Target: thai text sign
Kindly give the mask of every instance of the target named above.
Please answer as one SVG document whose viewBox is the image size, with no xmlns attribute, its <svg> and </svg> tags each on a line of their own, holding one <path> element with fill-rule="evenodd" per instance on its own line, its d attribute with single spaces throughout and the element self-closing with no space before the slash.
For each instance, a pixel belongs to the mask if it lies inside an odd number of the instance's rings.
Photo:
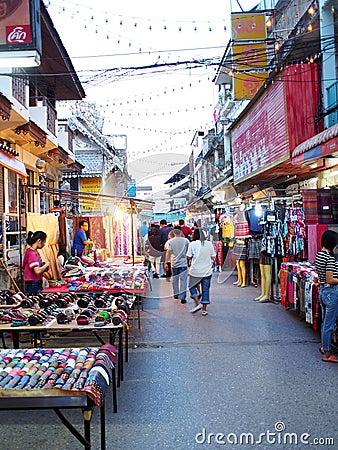
<svg viewBox="0 0 338 450">
<path fill-rule="evenodd" d="M 260 73 L 248 72 L 239 72 L 234 74 L 234 99 L 236 100 L 253 98 L 261 87 L 263 83 L 267 77 L 267 72 Z"/>
<path fill-rule="evenodd" d="M 248 71 L 253 69 L 266 68 L 267 64 L 267 47 L 264 41 L 258 44 L 254 43 L 238 44 L 234 44 L 233 49 L 233 55 L 234 65 L 235 69 Z"/>
<path fill-rule="evenodd" d="M 100 194 L 102 189 L 102 182 L 101 178 L 97 177 L 91 178 L 85 178 L 81 179 L 81 190 L 83 193 Z M 98 195 L 98 197 L 93 197 L 93 199 L 88 199 L 82 200 L 82 211 L 85 212 L 96 210 L 101 210 L 101 199 Z"/>
<path fill-rule="evenodd" d="M 265 15 L 260 13 L 261 14 L 249 13 L 236 13 L 231 15 L 232 31 L 232 39 L 236 41 L 241 40 L 251 40 L 264 39 L 266 38 L 266 34 Z"/>
</svg>

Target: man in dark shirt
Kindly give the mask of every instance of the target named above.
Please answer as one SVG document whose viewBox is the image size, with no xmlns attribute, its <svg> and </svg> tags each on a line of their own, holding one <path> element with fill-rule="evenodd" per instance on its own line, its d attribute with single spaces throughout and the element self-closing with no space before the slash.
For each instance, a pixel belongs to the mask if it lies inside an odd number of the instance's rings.
<svg viewBox="0 0 338 450">
<path fill-rule="evenodd" d="M 171 226 L 168 226 L 167 221 L 163 218 L 160 222 L 160 228 L 158 232 L 158 234 L 160 237 L 160 243 L 162 254 L 161 263 L 161 267 L 163 267 L 163 264 L 165 260 L 165 256 L 166 252 L 164 249 L 164 245 L 168 240 L 168 235 L 172 228 Z M 170 266 L 167 271 L 167 272 L 162 275 L 163 278 L 170 278 L 171 274 Z"/>
</svg>

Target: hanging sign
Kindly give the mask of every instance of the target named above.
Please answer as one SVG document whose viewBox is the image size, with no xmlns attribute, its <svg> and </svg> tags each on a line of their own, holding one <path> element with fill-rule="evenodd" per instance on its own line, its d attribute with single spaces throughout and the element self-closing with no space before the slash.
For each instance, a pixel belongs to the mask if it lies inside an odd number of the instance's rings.
<svg viewBox="0 0 338 450">
<path fill-rule="evenodd" d="M 102 189 L 102 179 L 98 177 L 94 177 L 92 178 L 85 178 L 81 179 L 81 190 L 83 193 L 100 194 Z M 90 199 L 85 199 L 81 201 L 82 208 L 82 212 L 87 212 L 101 210 L 102 208 L 102 202 L 100 197 Z"/>
<path fill-rule="evenodd" d="M 260 13 L 235 13 L 231 14 L 232 34 L 232 39 L 236 41 L 241 40 L 247 40 L 266 39 L 266 34 L 265 15 Z"/>
<path fill-rule="evenodd" d="M 25 165 L 23 162 L 16 158 L 9 156 L 7 153 L 0 150 L 0 166 L 6 167 L 8 169 L 16 173 L 20 176 L 27 177 L 27 173 L 26 170 Z"/>
<path fill-rule="evenodd" d="M 263 84 L 267 77 L 267 72 L 258 73 L 250 72 L 241 72 L 235 74 L 234 79 L 234 99 L 237 100 L 250 99 L 254 97 Z"/>
<path fill-rule="evenodd" d="M 39 0 L 2 0 L 0 3 L 0 58 L 22 58 L 26 56 L 26 52 L 30 54 L 33 49 L 41 55 L 41 33 L 40 10 L 40 4 Z"/>
</svg>

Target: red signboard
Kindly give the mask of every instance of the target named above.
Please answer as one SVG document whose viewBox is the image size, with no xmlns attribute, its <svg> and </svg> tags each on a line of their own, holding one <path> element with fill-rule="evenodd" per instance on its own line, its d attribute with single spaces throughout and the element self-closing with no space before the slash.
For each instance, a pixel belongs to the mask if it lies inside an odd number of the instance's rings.
<svg viewBox="0 0 338 450">
<path fill-rule="evenodd" d="M 30 29 L 30 8 L 28 0 L 18 0 L 14 2 L 8 0 L 0 3 L 0 44 L 14 44 L 30 43 L 30 30 L 28 34 L 29 40 L 27 42 L 27 29 Z M 22 41 L 24 32 L 26 35 Z"/>
<path fill-rule="evenodd" d="M 284 161 L 290 159 L 287 132 L 287 117 L 285 105 L 285 91 L 283 82 L 276 82 L 267 89 L 266 93 L 249 111 L 243 119 L 234 129 L 232 133 L 232 144 L 233 160 L 234 184 L 240 183 L 246 179 L 270 169 Z"/>
<path fill-rule="evenodd" d="M 6 40 L 7 44 L 17 44 L 30 43 L 31 41 L 30 26 L 28 25 L 16 25 L 12 26 L 7 26 L 6 29 Z"/>
<path fill-rule="evenodd" d="M 11 52 L 17 50 L 21 52 L 27 50 L 38 50 L 41 54 L 41 34 L 40 11 L 40 0 L 0 0 L 0 53 Z"/>
</svg>

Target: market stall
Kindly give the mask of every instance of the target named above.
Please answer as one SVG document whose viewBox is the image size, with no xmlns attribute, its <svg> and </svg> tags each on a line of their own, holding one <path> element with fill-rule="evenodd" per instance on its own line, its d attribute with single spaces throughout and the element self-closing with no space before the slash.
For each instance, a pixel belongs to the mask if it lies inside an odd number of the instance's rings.
<svg viewBox="0 0 338 450">
<path fill-rule="evenodd" d="M 108 391 L 111 378 L 111 372 L 115 364 L 116 349 L 109 344 L 98 348 L 23 349 L 17 350 L 4 349 L 0 351 L 0 410 L 6 410 L 53 409 L 62 422 L 77 439 L 83 444 L 86 450 L 92 448 L 91 441 L 90 424 L 94 406 L 100 407 L 101 450 L 106 449 L 105 430 L 105 405 L 104 401 Z M 83 413 L 84 435 L 79 432 L 64 414 L 63 409 L 81 409 Z"/>
<path fill-rule="evenodd" d="M 81 220 L 86 220 L 89 225 L 88 237 L 94 242 L 93 246 L 89 249 L 91 258 L 100 261 L 112 260 L 114 258 L 129 258 L 134 264 L 141 255 L 142 249 L 138 225 L 139 221 L 138 216 L 141 211 L 151 211 L 154 203 L 134 198 L 122 197 L 86 192 L 82 192 L 50 188 L 46 186 L 27 185 L 20 185 L 20 197 L 24 198 L 29 196 L 32 192 L 39 192 L 42 197 L 48 196 L 52 198 L 64 199 L 76 199 L 80 205 L 80 210 L 75 214 L 69 211 L 66 216 L 56 217 L 52 214 L 40 214 L 26 213 L 24 221 L 20 220 L 20 225 L 23 221 L 26 225 L 19 230 L 21 255 L 20 265 L 24 251 L 25 232 L 40 230 L 46 232 L 49 240 L 45 251 L 50 253 L 45 257 L 51 264 L 50 279 L 58 279 L 58 268 L 55 264 L 58 248 L 55 244 L 63 244 L 66 248 L 67 252 L 70 253 L 74 234 Z M 93 207 L 81 209 L 82 202 L 85 206 L 89 204 Z"/>
<path fill-rule="evenodd" d="M 47 332 L 54 335 L 77 332 L 86 332 L 92 334 L 100 344 L 114 344 L 116 336 L 118 340 L 118 364 L 117 379 L 118 387 L 123 379 L 123 337 L 125 337 L 125 360 L 128 361 L 128 327 L 127 322 L 133 305 L 132 300 L 125 296 L 116 296 L 110 293 L 101 294 L 94 297 L 87 294 L 81 295 L 57 292 L 59 293 L 41 293 L 35 296 L 23 297 L 19 301 L 19 294 L 0 293 L 0 332 L 9 334 L 14 348 L 20 348 L 20 334 L 28 332 L 34 336 L 34 346 L 37 347 L 39 343 L 37 339 Z M 70 337 L 72 346 L 75 338 Z M 4 348 L 6 345 L 3 339 Z"/>
</svg>

